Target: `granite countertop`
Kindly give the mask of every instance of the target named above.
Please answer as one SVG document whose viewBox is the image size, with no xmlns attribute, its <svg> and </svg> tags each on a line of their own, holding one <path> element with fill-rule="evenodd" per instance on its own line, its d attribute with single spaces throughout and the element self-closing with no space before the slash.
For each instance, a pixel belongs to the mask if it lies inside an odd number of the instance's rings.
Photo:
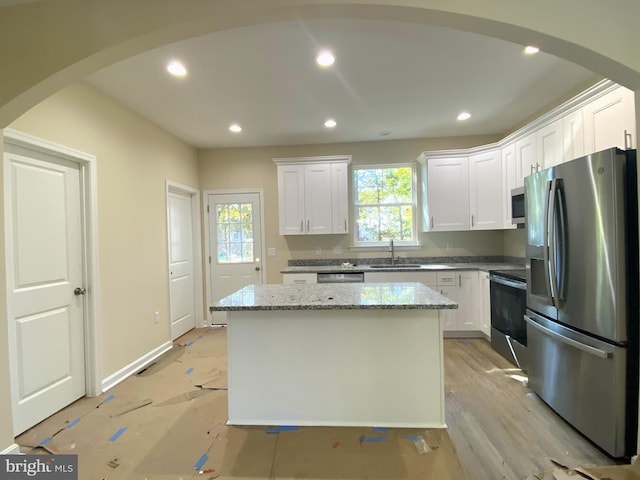
<svg viewBox="0 0 640 480">
<path fill-rule="evenodd" d="M 458 309 L 458 304 L 419 282 L 391 282 L 386 283 L 324 284 L 292 285 L 271 284 L 265 285 L 249 285 L 226 297 L 210 307 L 210 311 L 293 310 L 368 309 Z"/>
<path fill-rule="evenodd" d="M 318 265 L 290 266 L 281 270 L 281 273 L 357 273 L 368 272 L 419 271 L 424 272 L 428 271 L 473 270 L 487 271 L 496 270 L 523 269 L 523 265 L 512 263 L 444 263 L 440 264 L 422 264 L 408 267 L 401 264 L 395 265 L 381 265 L 374 267 L 367 264 L 361 264 L 345 267 L 338 265 Z"/>
</svg>

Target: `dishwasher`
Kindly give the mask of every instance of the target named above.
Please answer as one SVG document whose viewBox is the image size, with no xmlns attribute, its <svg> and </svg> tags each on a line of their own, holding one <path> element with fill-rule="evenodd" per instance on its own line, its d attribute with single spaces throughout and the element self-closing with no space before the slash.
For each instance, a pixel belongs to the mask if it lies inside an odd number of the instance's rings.
<svg viewBox="0 0 640 480">
<path fill-rule="evenodd" d="M 364 272 L 353 272 L 349 273 L 317 273 L 317 284 L 336 283 L 360 283 L 364 282 Z"/>
</svg>

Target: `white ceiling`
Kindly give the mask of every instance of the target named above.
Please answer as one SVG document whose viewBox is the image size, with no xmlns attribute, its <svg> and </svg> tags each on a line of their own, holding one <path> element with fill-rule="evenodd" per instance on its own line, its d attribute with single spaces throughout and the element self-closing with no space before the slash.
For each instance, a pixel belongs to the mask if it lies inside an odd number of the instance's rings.
<svg viewBox="0 0 640 480">
<path fill-rule="evenodd" d="M 523 55 L 522 46 L 489 37 L 444 28 L 397 22 L 361 20 L 314 20 L 261 25 L 216 33 L 180 42 L 141 54 L 104 69 L 87 79 L 96 87 L 198 148 L 307 144 L 489 134 L 502 134 L 591 78 L 594 73 L 543 52 L 531 57 Z M 315 55 L 322 47 L 335 51 L 336 61 L 332 68 L 322 69 L 315 64 Z M 186 78 L 176 78 L 166 74 L 165 65 L 171 59 L 180 59 L 190 72 Z M 472 119 L 462 123 L 455 119 L 462 110 L 472 112 Z M 329 116 L 337 120 L 337 127 L 329 131 L 322 125 Z M 233 134 L 227 127 L 236 121 L 244 128 L 240 134 Z"/>
</svg>

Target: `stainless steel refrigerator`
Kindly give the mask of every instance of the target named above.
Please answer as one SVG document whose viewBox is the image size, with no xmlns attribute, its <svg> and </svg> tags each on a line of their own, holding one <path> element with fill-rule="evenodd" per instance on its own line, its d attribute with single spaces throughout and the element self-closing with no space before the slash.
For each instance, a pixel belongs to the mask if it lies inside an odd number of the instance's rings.
<svg viewBox="0 0 640 480">
<path fill-rule="evenodd" d="M 552 167 L 525 178 L 527 281 L 527 307 L 526 314 L 529 362 L 529 386 L 556 412 L 599 447 L 614 457 L 629 457 L 636 454 L 638 407 L 638 242 L 636 160 L 635 152 L 610 149 Z"/>
</svg>

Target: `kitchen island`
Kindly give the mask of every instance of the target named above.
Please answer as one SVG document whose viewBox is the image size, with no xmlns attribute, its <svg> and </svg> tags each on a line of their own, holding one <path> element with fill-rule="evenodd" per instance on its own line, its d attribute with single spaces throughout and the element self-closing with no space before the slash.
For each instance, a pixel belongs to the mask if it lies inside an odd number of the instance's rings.
<svg viewBox="0 0 640 480">
<path fill-rule="evenodd" d="M 444 428 L 443 336 L 439 310 L 457 308 L 456 303 L 420 283 L 362 283 L 358 284 L 254 285 L 243 288 L 210 307 L 210 311 L 227 311 L 228 351 L 229 425 L 327 426 L 360 426 L 434 428 Z"/>
</svg>

